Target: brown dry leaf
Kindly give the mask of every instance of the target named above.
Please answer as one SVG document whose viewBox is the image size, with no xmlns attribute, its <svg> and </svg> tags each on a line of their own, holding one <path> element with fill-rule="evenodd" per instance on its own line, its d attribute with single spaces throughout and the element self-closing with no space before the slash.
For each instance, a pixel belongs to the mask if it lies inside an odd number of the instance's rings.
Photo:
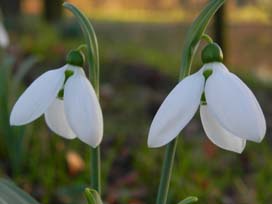
<svg viewBox="0 0 272 204">
<path fill-rule="evenodd" d="M 74 176 L 81 172 L 85 169 L 85 164 L 83 160 L 79 154 L 77 152 L 73 151 L 68 151 L 66 155 L 66 159 L 68 167 L 69 173 L 70 175 Z"/>
</svg>

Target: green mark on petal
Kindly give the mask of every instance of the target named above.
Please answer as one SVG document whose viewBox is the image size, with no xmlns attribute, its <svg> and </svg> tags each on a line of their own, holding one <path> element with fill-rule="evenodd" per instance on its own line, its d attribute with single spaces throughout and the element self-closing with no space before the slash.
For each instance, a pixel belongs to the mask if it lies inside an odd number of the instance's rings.
<svg viewBox="0 0 272 204">
<path fill-rule="evenodd" d="M 205 93 L 203 91 L 201 98 L 201 105 L 207 105 Z"/>
<path fill-rule="evenodd" d="M 63 100 L 64 93 L 64 89 L 61 89 L 58 93 L 58 97 L 57 95 L 58 99 Z"/>
<path fill-rule="evenodd" d="M 208 69 L 203 72 L 203 76 L 205 77 L 205 81 L 210 77 L 213 72 L 213 70 L 212 69 Z"/>
<path fill-rule="evenodd" d="M 70 77 L 75 73 L 71 70 L 66 70 L 65 73 L 65 79 L 64 84 L 65 84 L 69 77 Z"/>
<path fill-rule="evenodd" d="M 203 75 L 205 79 L 205 84 L 207 80 L 207 79 L 212 75 L 213 71 L 212 69 L 206 69 L 203 73 Z M 205 92 L 203 92 L 201 98 L 201 105 L 207 105 L 206 99 Z"/>
<path fill-rule="evenodd" d="M 65 73 L 65 78 L 63 86 L 64 86 L 64 85 L 70 76 L 71 77 L 74 73 L 74 71 L 70 70 L 66 70 Z M 63 88 L 58 92 L 58 96 L 57 94 L 58 99 L 63 100 L 64 92 L 64 88 Z"/>
</svg>

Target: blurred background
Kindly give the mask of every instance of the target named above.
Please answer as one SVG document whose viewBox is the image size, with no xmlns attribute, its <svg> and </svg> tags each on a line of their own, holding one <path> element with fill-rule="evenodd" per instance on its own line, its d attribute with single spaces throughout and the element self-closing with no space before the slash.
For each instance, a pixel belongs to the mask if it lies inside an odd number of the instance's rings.
<svg viewBox="0 0 272 204">
<path fill-rule="evenodd" d="M 103 197 L 107 204 L 154 204 L 159 181 L 164 149 L 148 149 L 146 144 L 149 125 L 160 104 L 177 82 L 182 48 L 186 33 L 193 20 L 208 1 L 201 0 L 72 0 L 70 2 L 82 9 L 91 19 L 97 34 L 100 48 L 101 64 L 101 103 L 104 115 L 105 131 L 102 147 L 102 167 Z M 59 204 L 86 203 L 82 194 L 83 190 L 90 182 L 89 148 L 78 140 L 69 141 L 53 134 L 45 125 L 43 117 L 26 126 L 11 128 L 8 123 L 10 110 L 18 97 L 29 84 L 44 71 L 63 66 L 67 52 L 83 43 L 80 27 L 71 14 L 63 10 L 61 0 L 0 0 L 0 5 L 2 12 L 2 20 L 10 36 L 10 45 L 0 50 L 0 176 L 10 178 L 39 201 L 44 204 Z M 261 145 L 249 142 L 244 152 L 240 155 L 222 150 L 213 145 L 206 137 L 197 115 L 185 129 L 179 139 L 169 198 L 169 203 L 175 203 L 187 196 L 192 195 L 199 196 L 200 203 L 219 204 L 266 204 L 271 202 L 272 194 L 271 126 L 272 106 L 272 59 L 271 55 L 272 41 L 272 0 L 228 0 L 209 26 L 208 31 L 223 48 L 226 64 L 230 70 L 240 76 L 255 93 L 264 111 L 267 121 L 267 135 Z M 192 70 L 198 69 L 201 65 L 199 54 L 197 55 Z"/>
</svg>

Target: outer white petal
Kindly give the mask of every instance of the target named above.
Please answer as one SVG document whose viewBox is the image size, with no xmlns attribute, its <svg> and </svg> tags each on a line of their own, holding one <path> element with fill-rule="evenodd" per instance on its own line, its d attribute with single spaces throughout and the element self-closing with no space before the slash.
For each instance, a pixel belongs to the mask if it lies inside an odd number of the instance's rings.
<svg viewBox="0 0 272 204">
<path fill-rule="evenodd" d="M 43 74 L 34 81 L 25 91 L 20 97 L 14 106 L 11 113 L 10 120 L 10 125 L 23 125 L 31 122 L 39 117 L 46 111 L 49 106 L 55 99 L 57 95 L 63 84 L 65 78 L 64 73 L 65 67 L 54 70 L 48 71 Z"/>
<path fill-rule="evenodd" d="M 210 63 L 204 64 L 202 68 L 203 72 L 204 71 L 208 69 L 210 69 L 214 71 L 214 72 L 218 71 L 219 68 L 221 72 L 222 71 L 229 72 L 229 71 L 225 66 L 224 64 L 217 62 L 212 62 Z"/>
<path fill-rule="evenodd" d="M 55 100 L 49 107 L 46 111 L 45 114 L 45 120 L 48 126 L 52 131 L 61 136 L 68 139 L 72 139 L 76 137 L 75 133 L 73 132 L 68 123 L 66 117 L 64 110 L 64 104 L 63 100 L 57 99 L 55 99 Z"/>
<path fill-rule="evenodd" d="M 99 145 L 102 139 L 103 133 L 103 118 L 102 113 L 97 97 L 93 88 L 91 84 L 87 79 L 82 69 L 76 67 L 77 70 L 74 75 L 70 77 L 67 81 L 65 85 L 64 92 L 64 100 L 65 112 L 69 125 L 72 129 L 79 139 L 93 147 L 95 147 Z"/>
<path fill-rule="evenodd" d="M 265 134 L 266 130 L 266 124 L 264 116 L 259 104 L 255 97 L 251 91 L 238 77 L 231 73 L 227 71 L 222 71 L 219 66 L 214 72 L 208 79 L 206 83 L 205 91 L 206 99 L 212 113 L 217 119 L 224 128 L 233 134 L 239 137 L 256 142 L 260 142 L 263 138 Z"/>
<path fill-rule="evenodd" d="M 201 71 L 187 77 L 180 82 L 171 92 L 166 98 L 160 107 L 153 120 L 149 131 L 148 142 L 148 147 L 159 147 L 164 145 L 168 143 L 176 137 L 180 132 L 189 122 L 192 118 L 197 110 L 200 103 L 201 97 L 203 90 L 205 81 Z"/>
<path fill-rule="evenodd" d="M 202 123 L 206 134 L 211 141 L 216 145 L 223 149 L 239 153 L 242 153 L 246 145 L 246 140 L 238 137 L 229 132 L 220 125 L 218 121 L 216 121 L 216 117 L 215 119 L 211 113 L 210 114 L 209 107 L 206 105 L 200 107 L 200 114 Z"/>
<path fill-rule="evenodd" d="M 7 47 L 9 43 L 9 39 L 8 34 L 4 27 L 2 23 L 0 21 L 0 46 L 3 47 Z"/>
</svg>

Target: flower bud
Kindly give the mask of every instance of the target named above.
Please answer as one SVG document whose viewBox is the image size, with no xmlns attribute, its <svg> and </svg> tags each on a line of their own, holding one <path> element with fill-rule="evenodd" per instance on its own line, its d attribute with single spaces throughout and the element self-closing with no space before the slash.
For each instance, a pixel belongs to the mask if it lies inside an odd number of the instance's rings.
<svg viewBox="0 0 272 204">
<path fill-rule="evenodd" d="M 73 50 L 69 52 L 66 58 L 67 65 L 68 64 L 73 65 L 81 67 L 83 66 L 85 59 L 84 54 L 82 52 L 75 50 Z"/>
<path fill-rule="evenodd" d="M 209 44 L 205 47 L 204 48 L 202 51 L 202 61 L 204 64 L 214 62 L 222 62 L 223 60 L 223 53 L 220 47 L 217 43 L 211 43 Z"/>
</svg>

